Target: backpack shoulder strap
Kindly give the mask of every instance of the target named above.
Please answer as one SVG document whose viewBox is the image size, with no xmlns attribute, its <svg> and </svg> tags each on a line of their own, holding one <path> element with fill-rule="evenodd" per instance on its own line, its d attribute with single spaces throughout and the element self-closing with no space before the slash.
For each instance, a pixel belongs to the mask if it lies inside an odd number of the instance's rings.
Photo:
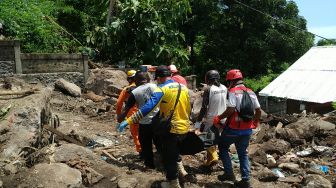
<svg viewBox="0 0 336 188">
<path fill-rule="evenodd" d="M 169 120 L 171 120 L 173 116 L 175 109 L 179 100 L 181 91 L 181 84 L 178 83 L 178 91 L 176 99 L 173 110 L 172 111 L 169 117 Z"/>
</svg>

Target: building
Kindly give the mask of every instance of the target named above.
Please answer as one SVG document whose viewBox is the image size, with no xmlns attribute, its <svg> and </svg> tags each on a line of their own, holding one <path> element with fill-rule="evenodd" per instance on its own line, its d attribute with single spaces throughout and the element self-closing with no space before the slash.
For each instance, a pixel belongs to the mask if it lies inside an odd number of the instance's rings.
<svg viewBox="0 0 336 188">
<path fill-rule="evenodd" d="M 271 97 L 286 99 L 285 111 L 289 114 L 293 113 L 297 113 L 305 110 L 309 112 L 319 113 L 322 114 L 333 110 L 331 103 L 336 100 L 336 46 L 322 46 L 320 47 L 313 47 L 273 81 L 262 90 L 261 90 L 258 95 L 268 98 Z M 267 99 L 264 107 L 267 112 L 272 113 L 271 106 L 269 106 Z"/>
</svg>

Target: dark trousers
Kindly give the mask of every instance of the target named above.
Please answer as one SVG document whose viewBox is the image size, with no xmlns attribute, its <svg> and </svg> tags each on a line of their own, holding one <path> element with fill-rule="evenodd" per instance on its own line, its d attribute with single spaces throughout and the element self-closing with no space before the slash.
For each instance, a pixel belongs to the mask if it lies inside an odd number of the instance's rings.
<svg viewBox="0 0 336 188">
<path fill-rule="evenodd" d="M 153 134 L 152 124 L 140 124 L 139 129 L 139 140 L 141 145 L 142 151 L 142 155 L 144 159 L 145 166 L 149 167 L 150 168 L 154 168 L 153 146 L 153 142 L 155 146 L 157 151 L 160 153 L 160 146 L 161 148 L 160 142 L 158 137 Z"/>
<path fill-rule="evenodd" d="M 178 178 L 178 173 L 177 162 L 181 162 L 180 151 L 179 146 L 182 141 L 186 138 L 186 134 L 181 135 L 169 133 L 169 134 L 161 136 L 160 140 L 162 144 L 162 155 L 164 167 L 166 172 L 166 176 L 167 180 L 174 180 Z"/>
</svg>

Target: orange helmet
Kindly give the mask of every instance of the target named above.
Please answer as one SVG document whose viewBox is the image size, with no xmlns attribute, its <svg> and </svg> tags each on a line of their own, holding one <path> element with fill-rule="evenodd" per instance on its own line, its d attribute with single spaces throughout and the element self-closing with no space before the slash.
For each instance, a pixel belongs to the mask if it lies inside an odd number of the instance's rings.
<svg viewBox="0 0 336 188">
<path fill-rule="evenodd" d="M 242 79 L 243 77 L 241 71 L 238 69 L 234 69 L 230 70 L 227 72 L 226 79 L 228 81 L 238 79 Z"/>
</svg>

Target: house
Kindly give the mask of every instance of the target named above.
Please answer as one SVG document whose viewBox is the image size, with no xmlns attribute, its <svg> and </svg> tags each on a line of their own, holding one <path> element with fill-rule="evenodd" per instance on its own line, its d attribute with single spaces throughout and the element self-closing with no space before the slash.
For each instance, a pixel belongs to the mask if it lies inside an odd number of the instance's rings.
<svg viewBox="0 0 336 188">
<path fill-rule="evenodd" d="M 285 111 L 289 114 L 293 113 L 297 113 L 305 110 L 309 112 L 320 113 L 320 114 L 328 112 L 332 110 L 331 102 L 336 101 L 336 46 L 323 46 L 319 47 L 313 47 L 273 81 L 262 90 L 258 94 L 267 98 L 274 97 L 284 99 L 286 99 Z M 268 105 L 268 98 L 265 104 L 266 104 L 264 108 L 271 113 L 271 106 Z"/>
</svg>

